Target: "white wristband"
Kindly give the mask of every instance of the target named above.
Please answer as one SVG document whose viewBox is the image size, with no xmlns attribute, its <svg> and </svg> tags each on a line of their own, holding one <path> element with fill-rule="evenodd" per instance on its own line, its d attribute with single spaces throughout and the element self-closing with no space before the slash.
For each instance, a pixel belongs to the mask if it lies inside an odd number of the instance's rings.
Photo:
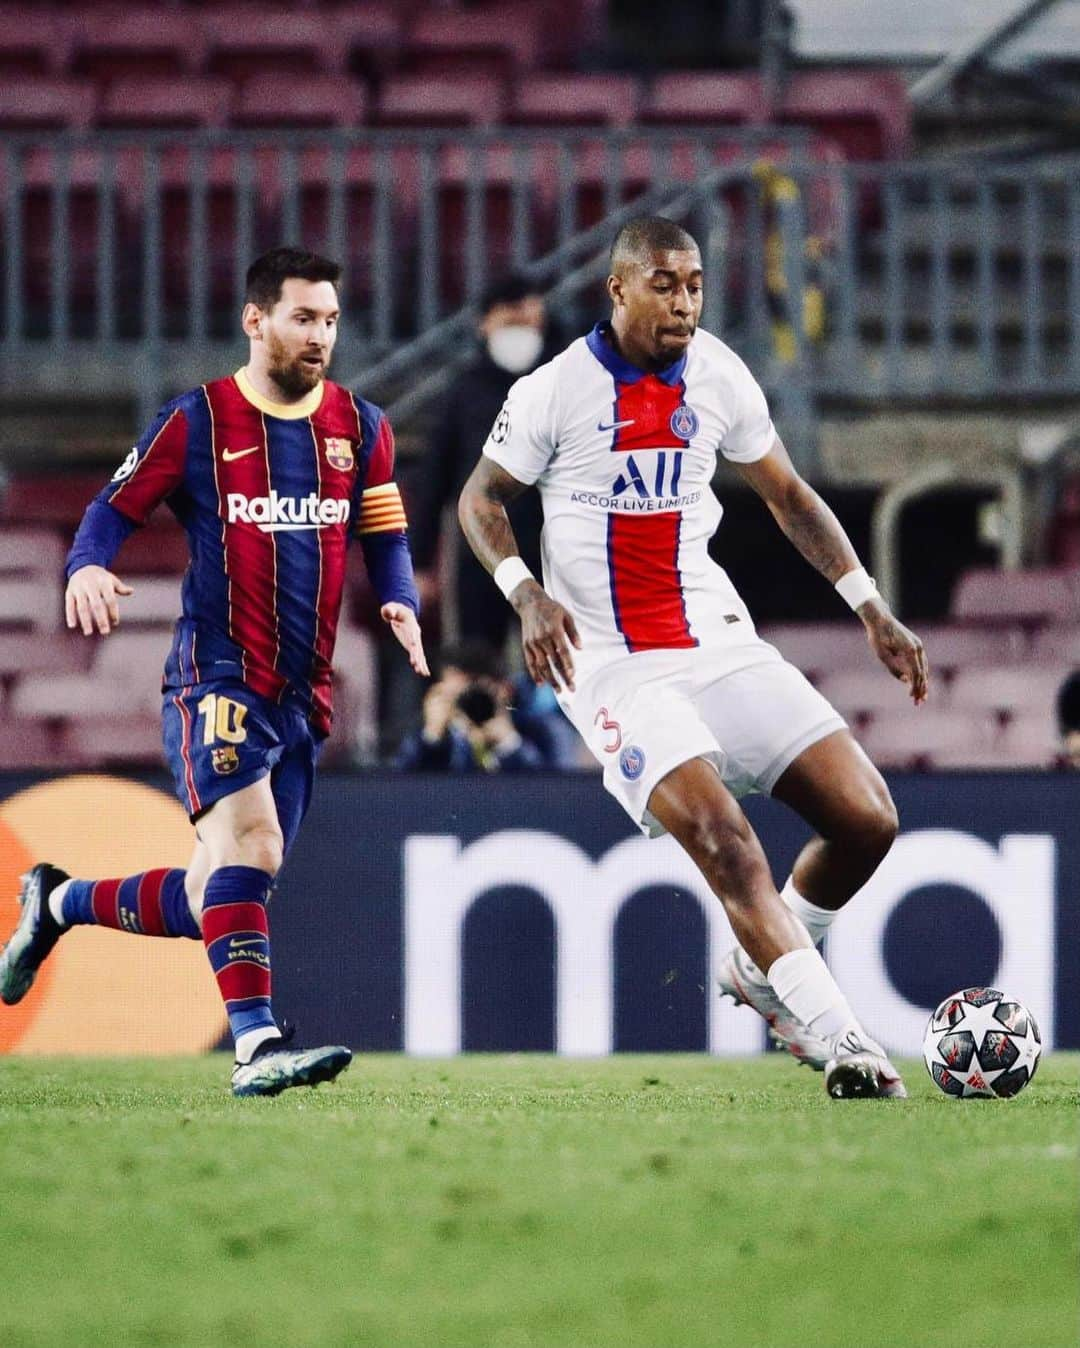
<svg viewBox="0 0 1080 1348">
<path fill-rule="evenodd" d="M 512 593 L 521 582 L 527 579 L 534 579 L 532 573 L 520 556 L 512 556 L 505 559 L 498 564 L 493 573 L 493 580 L 508 601 Z"/>
<path fill-rule="evenodd" d="M 842 599 L 855 611 L 864 603 L 878 594 L 876 583 L 862 566 L 843 575 L 835 584 L 835 589 Z"/>
</svg>

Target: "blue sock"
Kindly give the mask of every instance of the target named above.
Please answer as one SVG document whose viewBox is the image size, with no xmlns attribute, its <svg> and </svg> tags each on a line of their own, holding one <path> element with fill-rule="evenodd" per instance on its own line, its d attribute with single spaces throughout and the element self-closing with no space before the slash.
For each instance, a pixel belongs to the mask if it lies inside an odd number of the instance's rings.
<svg viewBox="0 0 1080 1348">
<path fill-rule="evenodd" d="M 176 868 L 152 870 L 125 878 L 94 881 L 72 879 L 61 903 L 64 925 L 100 925 L 136 934 L 201 939 L 201 933 L 189 907 L 185 890 L 185 870 Z"/>
<path fill-rule="evenodd" d="M 266 908 L 273 877 L 259 868 L 236 865 L 221 867 L 212 873 L 206 884 L 203 907 L 203 937 L 225 1006 L 234 1040 L 254 1029 L 277 1028 L 271 1009 L 271 977 L 269 936 Z"/>
</svg>

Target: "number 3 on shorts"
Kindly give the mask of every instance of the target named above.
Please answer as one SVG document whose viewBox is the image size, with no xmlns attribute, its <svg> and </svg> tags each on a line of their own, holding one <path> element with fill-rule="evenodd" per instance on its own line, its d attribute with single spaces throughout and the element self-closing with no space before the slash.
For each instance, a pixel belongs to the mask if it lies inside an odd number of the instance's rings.
<svg viewBox="0 0 1080 1348">
<path fill-rule="evenodd" d="M 222 695 L 207 693 L 198 704 L 198 711 L 204 719 L 203 744 L 208 746 L 219 740 L 233 744 L 240 744 L 246 740 L 247 732 L 243 725 L 248 708 L 241 703 Z"/>
</svg>

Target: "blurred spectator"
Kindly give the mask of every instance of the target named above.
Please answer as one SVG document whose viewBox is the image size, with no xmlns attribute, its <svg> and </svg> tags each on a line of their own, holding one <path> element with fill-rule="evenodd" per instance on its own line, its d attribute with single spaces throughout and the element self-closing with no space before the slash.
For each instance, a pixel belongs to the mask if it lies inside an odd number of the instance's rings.
<svg viewBox="0 0 1080 1348">
<path fill-rule="evenodd" d="M 446 649 L 440 659 L 441 674 L 424 697 L 422 726 L 403 741 L 396 762 L 402 769 L 465 772 L 490 771 L 516 772 L 545 767 L 574 766 L 574 731 L 560 711 L 550 688 L 536 688 L 524 673 L 507 680 L 497 653 L 488 644 L 474 639 Z"/>
<path fill-rule="evenodd" d="M 1080 771 L 1080 670 L 1076 670 L 1068 676 L 1059 691 L 1057 699 L 1057 717 L 1063 752 L 1068 766 Z"/>
<path fill-rule="evenodd" d="M 435 572 L 444 508 L 457 499 L 514 380 L 536 368 L 551 352 L 545 340 L 547 321 L 543 298 L 525 278 L 512 274 L 490 285 L 482 297 L 477 333 L 482 346 L 475 359 L 460 374 L 438 410 L 436 428 L 420 473 L 410 511 L 410 541 L 422 600 L 427 602 L 438 592 Z M 458 636 L 482 639 L 499 652 L 506 642 L 512 611 L 468 547 L 457 547 L 453 582 Z M 508 513 L 525 562 L 539 575 L 539 539 L 542 517 L 537 491 L 530 490 L 512 505 Z"/>
</svg>

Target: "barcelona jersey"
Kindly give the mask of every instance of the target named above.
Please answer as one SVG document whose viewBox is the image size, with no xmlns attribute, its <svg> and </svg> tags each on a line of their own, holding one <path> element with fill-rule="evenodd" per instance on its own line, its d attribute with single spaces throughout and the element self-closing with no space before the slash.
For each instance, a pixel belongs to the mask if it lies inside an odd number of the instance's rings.
<svg viewBox="0 0 1080 1348">
<path fill-rule="evenodd" d="M 165 670 L 165 687 L 179 688 L 218 679 L 239 679 L 269 702 L 302 702 L 316 733 L 326 734 L 332 717 L 331 662 L 342 599 L 349 537 L 405 533 L 406 519 L 394 476 L 394 443 L 389 423 L 379 408 L 326 380 L 297 404 L 275 404 L 260 395 L 241 372 L 187 392 L 166 405 L 98 498 L 134 524 L 142 524 L 161 501 L 167 503 L 187 533 L 192 557 L 182 585 L 182 610 Z"/>
</svg>

